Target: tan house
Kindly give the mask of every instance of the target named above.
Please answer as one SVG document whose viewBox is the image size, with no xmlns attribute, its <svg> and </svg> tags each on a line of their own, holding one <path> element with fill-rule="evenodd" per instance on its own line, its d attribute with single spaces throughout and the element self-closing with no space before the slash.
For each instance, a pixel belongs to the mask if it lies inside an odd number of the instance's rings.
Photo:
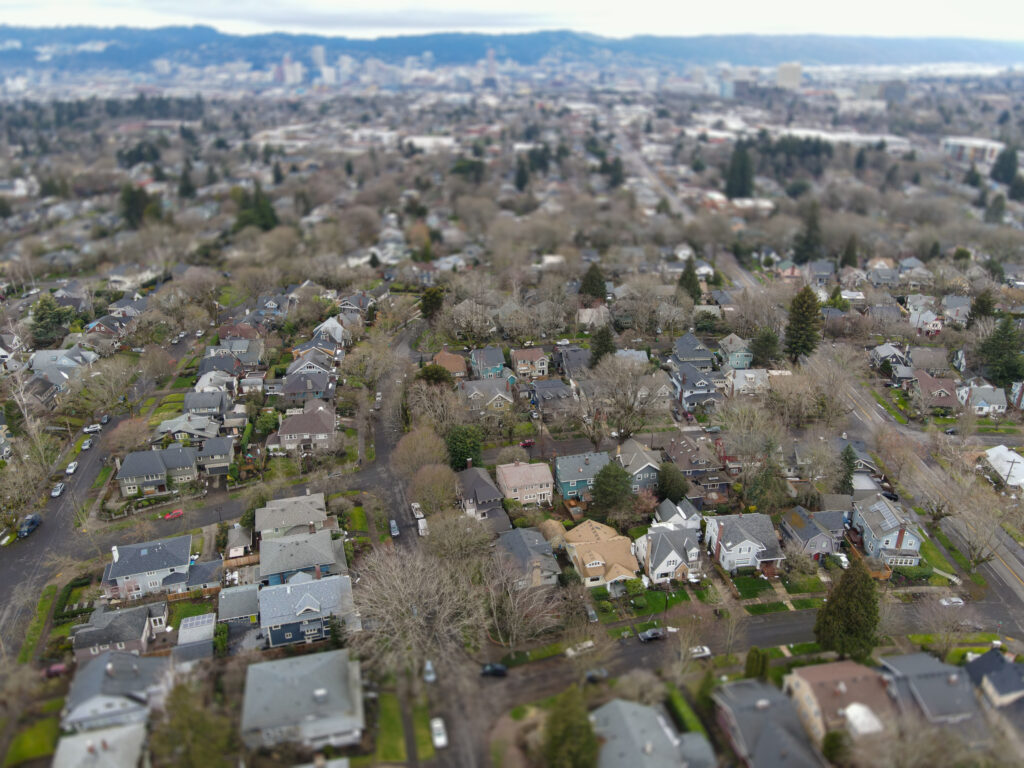
<svg viewBox="0 0 1024 768">
<path fill-rule="evenodd" d="M 545 463 L 525 463 L 516 460 L 514 463 L 496 466 L 496 478 L 498 487 L 505 498 L 517 501 L 524 505 L 537 504 L 550 504 L 553 490 L 553 479 L 549 466 Z"/>
<path fill-rule="evenodd" d="M 510 354 L 513 372 L 520 378 L 542 378 L 548 375 L 550 360 L 547 354 L 541 348 L 513 349 Z"/>
<path fill-rule="evenodd" d="M 819 745 L 828 731 L 845 730 L 853 739 L 879 733 L 900 714 L 894 701 L 888 694 L 883 676 L 878 671 L 848 660 L 794 669 L 783 678 L 783 689 L 791 698 L 801 721 L 811 738 Z"/>
<path fill-rule="evenodd" d="M 434 355 L 432 362 L 433 364 L 438 365 L 444 368 L 457 380 L 466 378 L 468 369 L 466 359 L 459 355 L 443 350 Z"/>
<path fill-rule="evenodd" d="M 615 582 L 635 578 L 639 565 L 633 553 L 631 540 L 627 537 L 619 535 L 612 527 L 588 519 L 564 534 L 566 551 L 586 586 L 601 586 Z"/>
</svg>

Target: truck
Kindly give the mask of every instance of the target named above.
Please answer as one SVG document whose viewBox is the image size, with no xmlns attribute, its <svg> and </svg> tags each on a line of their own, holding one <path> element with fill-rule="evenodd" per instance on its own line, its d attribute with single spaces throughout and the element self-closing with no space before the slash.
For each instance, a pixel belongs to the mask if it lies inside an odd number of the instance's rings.
<svg viewBox="0 0 1024 768">
<path fill-rule="evenodd" d="M 415 519 L 420 520 L 424 518 L 421 506 L 418 502 L 412 502 L 411 507 L 412 513 Z"/>
<path fill-rule="evenodd" d="M 424 536 L 428 535 L 428 527 L 427 522 L 425 518 L 419 518 L 417 521 L 418 532 L 420 536 Z"/>
</svg>

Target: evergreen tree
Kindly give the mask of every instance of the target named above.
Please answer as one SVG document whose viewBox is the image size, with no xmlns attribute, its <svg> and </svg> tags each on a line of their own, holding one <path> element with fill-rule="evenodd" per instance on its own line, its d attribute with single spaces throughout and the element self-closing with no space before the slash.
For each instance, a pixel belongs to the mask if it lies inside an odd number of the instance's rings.
<svg viewBox="0 0 1024 768">
<path fill-rule="evenodd" d="M 526 188 L 529 182 L 530 176 L 530 172 L 526 162 L 523 157 L 517 157 L 517 163 L 515 177 L 515 185 L 518 191 L 523 192 Z"/>
<path fill-rule="evenodd" d="M 980 186 L 982 182 L 982 178 L 975 165 L 972 162 L 970 169 L 966 172 L 963 183 L 976 188 Z"/>
<path fill-rule="evenodd" d="M 629 473 L 616 461 L 611 461 L 595 474 L 591 495 L 592 499 L 590 507 L 595 516 L 605 519 L 609 512 L 627 506 L 630 502 L 632 495 L 632 479 Z"/>
<path fill-rule="evenodd" d="M 184 198 L 191 198 L 195 196 L 196 192 L 196 188 L 191 178 L 192 165 L 190 161 L 186 158 L 181 176 L 179 180 L 178 193 L 179 197 Z"/>
<path fill-rule="evenodd" d="M 1009 186 L 1007 195 L 1009 199 L 1018 202 L 1024 202 L 1024 175 L 1020 174 L 1017 174 Z"/>
<path fill-rule="evenodd" d="M 63 307 L 57 304 L 56 300 L 48 293 L 43 293 L 33 306 L 30 330 L 36 347 L 43 348 L 49 347 L 62 339 L 63 335 L 62 328 L 71 322 L 75 310 L 71 307 Z"/>
<path fill-rule="evenodd" d="M 175 686 L 168 696 L 163 716 L 154 720 L 149 742 L 155 765 L 173 765 L 182 768 L 228 768 L 237 761 L 232 758 L 232 753 L 236 750 L 234 730 L 226 717 L 212 712 L 202 702 L 202 697 L 196 687 L 181 683 Z"/>
<path fill-rule="evenodd" d="M 855 235 L 851 235 L 847 241 L 842 254 L 840 262 L 840 267 L 852 267 L 856 268 L 858 266 L 857 245 L 857 240 Z"/>
<path fill-rule="evenodd" d="M 126 183 L 121 189 L 121 212 L 128 227 L 136 230 L 143 222 L 146 210 L 151 199 L 145 190 Z"/>
<path fill-rule="evenodd" d="M 991 333 L 982 343 L 979 348 L 980 356 L 986 367 L 988 377 L 996 386 L 1005 387 L 1024 377 L 1024 356 L 1020 355 L 1024 341 L 1021 332 L 1017 330 L 1013 317 L 1004 316 Z"/>
<path fill-rule="evenodd" d="M 863 661 L 870 656 L 878 641 L 879 612 L 878 597 L 875 583 L 861 558 L 852 558 L 850 568 L 844 572 L 838 583 L 830 590 L 827 602 L 819 609 L 814 629 L 816 638 L 823 649 L 838 652 L 840 659 L 849 657 L 857 661 Z"/>
<path fill-rule="evenodd" d="M 273 167 L 273 182 L 275 186 L 280 185 L 284 179 L 284 175 L 279 161 L 275 161 Z"/>
<path fill-rule="evenodd" d="M 444 289 L 434 286 L 425 290 L 420 302 L 420 309 L 424 317 L 428 320 L 432 320 L 443 307 L 444 297 Z"/>
<path fill-rule="evenodd" d="M 557 698 L 554 706 L 550 709 L 544 726 L 542 749 L 544 764 L 547 768 L 592 768 L 596 766 L 600 746 L 589 718 L 580 687 L 573 685 Z"/>
<path fill-rule="evenodd" d="M 580 287 L 580 292 L 595 299 L 603 300 L 606 295 L 605 277 L 599 267 L 596 263 L 592 263 L 583 277 Z"/>
<path fill-rule="evenodd" d="M 699 278 L 696 272 L 696 257 L 692 256 L 687 259 L 682 273 L 678 282 L 678 286 L 682 289 L 692 298 L 695 303 L 699 303 L 703 294 L 700 284 Z"/>
<path fill-rule="evenodd" d="M 765 666 L 766 657 L 757 646 L 752 646 L 747 653 L 745 661 L 744 678 L 758 678 L 762 677 L 762 673 Z"/>
<path fill-rule="evenodd" d="M 814 292 L 809 286 L 805 286 L 791 301 L 785 337 L 785 353 L 794 364 L 802 357 L 810 355 L 820 342 L 822 319 L 818 300 Z"/>
<path fill-rule="evenodd" d="M 753 364 L 761 368 L 779 356 L 779 338 L 777 333 L 769 327 L 761 327 L 757 332 L 751 342 L 750 346 L 750 350 L 753 356 Z"/>
<path fill-rule="evenodd" d="M 593 335 L 591 339 L 591 352 L 590 367 L 595 368 L 601 359 L 610 354 L 614 354 L 616 349 L 611 329 L 606 324 L 597 330 Z"/>
<path fill-rule="evenodd" d="M 984 214 L 984 222 L 989 223 L 997 224 L 1002 223 L 1005 216 L 1006 208 L 1006 204 L 1005 197 L 1001 194 L 997 194 L 988 205 Z"/>
<path fill-rule="evenodd" d="M 1018 171 L 1018 161 L 1017 152 L 1014 147 L 1006 147 L 998 155 L 990 173 L 991 178 L 996 181 L 1005 184 L 1011 184 Z"/>
<path fill-rule="evenodd" d="M 845 312 L 850 309 L 850 301 L 842 297 L 842 292 L 840 286 L 836 285 L 833 289 L 828 300 L 825 302 L 825 306 Z"/>
<path fill-rule="evenodd" d="M 473 461 L 473 466 L 482 466 L 482 456 L 483 434 L 480 428 L 474 425 L 457 425 L 451 429 L 446 439 L 446 444 L 449 455 L 449 463 L 453 470 L 460 471 L 467 468 L 469 459 Z"/>
<path fill-rule="evenodd" d="M 866 149 L 862 147 L 858 151 L 855 157 L 855 171 L 859 172 L 865 170 L 867 163 L 867 154 Z"/>
<path fill-rule="evenodd" d="M 663 462 L 659 468 L 657 493 L 660 498 L 669 500 L 673 503 L 677 504 L 684 499 L 689 488 L 689 482 L 680 469 L 673 462 Z"/>
<path fill-rule="evenodd" d="M 804 217 L 804 228 L 794 241 L 794 261 L 798 264 L 806 263 L 820 257 L 822 249 L 822 239 L 820 227 L 818 203 L 814 202 L 810 205 Z"/>
<path fill-rule="evenodd" d="M 726 175 L 725 193 L 730 199 L 751 197 L 753 193 L 753 168 L 747 147 L 745 142 L 740 141 L 736 143 L 732 153 Z"/>
<path fill-rule="evenodd" d="M 623 164 L 621 158 L 615 157 L 610 166 L 608 176 L 608 185 L 613 189 L 619 187 L 625 179 Z"/>
<path fill-rule="evenodd" d="M 212 164 L 207 165 L 206 179 L 205 181 L 206 185 L 211 185 L 217 183 L 218 180 L 216 172 Z"/>
<path fill-rule="evenodd" d="M 972 327 L 979 318 L 986 317 L 992 317 L 995 313 L 995 300 L 990 289 L 985 289 L 978 294 L 974 299 L 971 305 L 968 321 L 968 328 Z"/>
<path fill-rule="evenodd" d="M 840 467 L 841 473 L 836 482 L 835 488 L 835 492 L 841 494 L 852 494 L 854 489 L 852 483 L 854 474 L 856 467 L 857 457 L 852 445 L 847 444 L 840 454 Z"/>
</svg>

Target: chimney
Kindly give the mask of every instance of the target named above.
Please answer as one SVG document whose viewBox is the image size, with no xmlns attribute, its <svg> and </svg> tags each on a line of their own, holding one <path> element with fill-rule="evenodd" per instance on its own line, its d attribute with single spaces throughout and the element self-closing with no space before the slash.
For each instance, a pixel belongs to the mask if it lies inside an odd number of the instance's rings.
<svg viewBox="0 0 1024 768">
<path fill-rule="evenodd" d="M 643 753 L 646 755 L 651 755 L 653 752 L 653 742 L 647 741 L 643 746 Z"/>
<path fill-rule="evenodd" d="M 959 677 L 957 673 L 951 673 L 948 677 L 948 683 L 950 686 L 954 686 L 958 684 Z"/>
<path fill-rule="evenodd" d="M 520 463 L 520 461 L 518 458 L 514 460 L 514 465 L 518 467 Z"/>
<path fill-rule="evenodd" d="M 113 562 L 117 564 L 119 557 L 118 547 L 115 545 L 111 547 L 112 555 Z"/>
<path fill-rule="evenodd" d="M 109 749 L 108 742 L 104 739 L 102 739 L 100 744 L 103 751 L 107 751 Z"/>
<path fill-rule="evenodd" d="M 836 687 L 836 695 L 844 695 L 847 691 L 847 687 L 844 681 L 839 681 Z"/>
<path fill-rule="evenodd" d="M 327 764 L 326 757 L 321 753 L 317 753 L 313 759 L 313 768 L 326 768 Z"/>
<path fill-rule="evenodd" d="M 322 577 L 321 567 L 318 563 L 315 567 L 313 576 L 314 580 L 320 580 Z"/>
<path fill-rule="evenodd" d="M 467 469 L 473 467 L 473 461 L 472 457 L 467 457 L 466 464 L 467 465 Z"/>
<path fill-rule="evenodd" d="M 311 534 L 315 534 L 316 530 L 315 525 L 313 521 L 309 521 L 308 525 L 309 527 L 309 533 Z"/>
<path fill-rule="evenodd" d="M 588 465 L 589 465 L 589 456 L 586 456 L 585 459 L 585 464 Z"/>
<path fill-rule="evenodd" d="M 86 749 L 88 753 L 92 755 L 96 755 L 97 751 L 94 744 L 90 739 L 86 743 Z"/>
</svg>

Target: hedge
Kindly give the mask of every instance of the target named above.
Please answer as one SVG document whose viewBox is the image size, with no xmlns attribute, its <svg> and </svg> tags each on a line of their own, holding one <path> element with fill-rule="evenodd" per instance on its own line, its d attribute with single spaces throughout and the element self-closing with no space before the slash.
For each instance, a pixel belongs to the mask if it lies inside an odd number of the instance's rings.
<svg viewBox="0 0 1024 768">
<path fill-rule="evenodd" d="M 246 424 L 242 437 L 240 445 L 242 454 L 244 454 L 250 441 L 253 430 L 253 424 L 250 422 Z"/>
<path fill-rule="evenodd" d="M 917 566 L 897 566 L 893 568 L 894 573 L 900 574 L 909 581 L 927 580 L 933 573 L 933 568 L 928 565 L 921 565 Z"/>
<path fill-rule="evenodd" d="M 92 577 L 88 575 L 84 575 L 71 580 L 63 588 L 60 592 L 55 602 L 53 618 L 54 623 L 64 623 L 72 620 L 82 615 L 90 613 L 94 610 L 91 607 L 66 610 L 66 607 L 71 594 L 76 588 L 88 586 L 92 583 Z"/>
<path fill-rule="evenodd" d="M 677 724 L 683 731 L 702 734 L 707 738 L 707 733 L 702 723 L 694 711 L 686 701 L 679 689 L 669 683 L 667 687 L 668 693 L 667 704 Z"/>
</svg>

